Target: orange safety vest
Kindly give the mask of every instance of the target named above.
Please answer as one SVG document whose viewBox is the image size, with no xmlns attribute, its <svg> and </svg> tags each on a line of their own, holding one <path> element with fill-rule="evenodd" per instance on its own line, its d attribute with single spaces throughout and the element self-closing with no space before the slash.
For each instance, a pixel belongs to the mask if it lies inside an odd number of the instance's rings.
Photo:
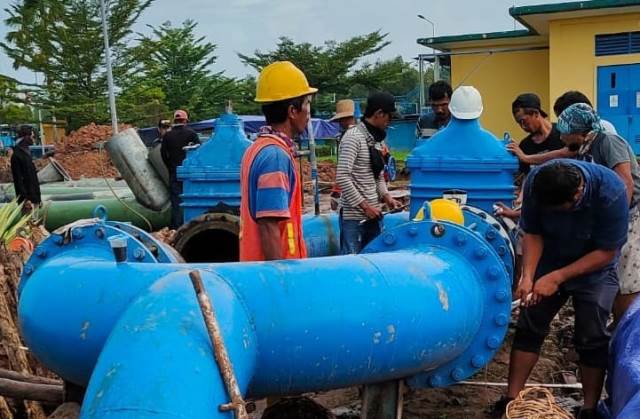
<svg viewBox="0 0 640 419">
<path fill-rule="evenodd" d="M 295 157 L 290 147 L 281 139 L 275 135 L 261 134 L 246 151 L 243 157 L 241 167 L 241 195 L 239 244 L 240 242 L 240 261 L 264 261 L 265 257 L 262 248 L 258 223 L 251 215 L 249 204 L 249 190 L 250 170 L 255 158 L 265 146 L 274 145 L 280 147 L 295 163 Z M 289 207 L 290 217 L 279 222 L 280 242 L 285 259 L 297 259 L 306 257 L 307 253 L 303 235 L 301 222 L 302 208 L 302 200 L 300 176 L 297 170 L 294 170 L 295 176 L 294 189 Z"/>
</svg>

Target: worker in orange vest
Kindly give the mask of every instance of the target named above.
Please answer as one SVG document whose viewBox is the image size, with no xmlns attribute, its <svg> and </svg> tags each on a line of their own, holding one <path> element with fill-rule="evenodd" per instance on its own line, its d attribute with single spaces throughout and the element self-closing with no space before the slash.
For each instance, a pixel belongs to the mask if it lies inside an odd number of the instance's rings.
<svg viewBox="0 0 640 419">
<path fill-rule="evenodd" d="M 301 224 L 302 206 L 301 179 L 295 164 L 295 155 L 296 147 L 293 139 L 304 131 L 310 118 L 310 102 L 317 89 L 310 86 L 303 72 L 288 61 L 272 63 L 263 69 L 258 79 L 256 101 L 262 104 L 262 111 L 266 119 L 266 126 L 262 127 L 255 141 L 246 151 L 242 161 L 241 169 L 240 248 L 240 261 L 257 261 L 306 258 L 306 251 Z"/>
</svg>

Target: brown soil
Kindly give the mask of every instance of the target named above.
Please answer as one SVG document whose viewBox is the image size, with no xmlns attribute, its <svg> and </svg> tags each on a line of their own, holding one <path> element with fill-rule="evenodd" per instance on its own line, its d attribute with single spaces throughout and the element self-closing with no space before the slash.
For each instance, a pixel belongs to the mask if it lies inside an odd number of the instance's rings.
<svg viewBox="0 0 640 419">
<path fill-rule="evenodd" d="M 19 335 L 17 317 L 17 289 L 24 262 L 31 255 L 25 250 L 18 253 L 8 251 L 5 247 L 0 247 L 0 367 L 23 373 L 45 377 L 56 378 L 54 374 L 45 369 L 32 355 L 28 350 Z M 0 415 L 3 419 L 20 418 L 46 418 L 46 412 L 50 410 L 52 406 L 44 406 L 36 402 L 14 400 L 0 397 Z M 34 244 L 39 243 L 47 234 L 41 226 L 32 226 L 30 237 Z"/>
<path fill-rule="evenodd" d="M 92 123 L 72 132 L 61 140 L 56 143 L 56 149 L 55 158 L 69 173 L 74 180 L 83 177 L 115 177 L 119 176 L 118 172 L 113 165 L 106 150 L 102 150 L 103 143 L 112 137 L 112 128 L 108 125 L 97 125 Z M 123 130 L 130 127 L 127 125 L 121 125 L 118 129 Z"/>
<path fill-rule="evenodd" d="M 55 158 L 67 171 L 74 180 L 82 178 L 100 177 L 104 176 L 109 178 L 118 177 L 119 173 L 112 163 L 106 150 L 102 150 L 103 143 L 112 137 L 112 128 L 108 125 L 97 125 L 92 123 L 70 133 L 55 144 Z M 10 158 L 3 155 L 0 159 L 0 183 L 12 181 L 10 166 Z M 48 159 L 39 159 L 34 162 L 38 170 L 48 164 Z M 119 129 L 124 130 L 130 126 L 122 124 Z"/>
</svg>

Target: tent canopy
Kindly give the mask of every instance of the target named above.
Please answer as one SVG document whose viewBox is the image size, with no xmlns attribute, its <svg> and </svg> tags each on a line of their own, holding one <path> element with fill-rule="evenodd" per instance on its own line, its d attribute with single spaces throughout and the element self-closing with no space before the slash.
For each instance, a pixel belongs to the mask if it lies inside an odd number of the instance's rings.
<svg viewBox="0 0 640 419">
<path fill-rule="evenodd" d="M 312 122 L 315 138 L 331 138 L 336 136 L 340 133 L 338 124 L 317 118 L 312 118 Z M 261 115 L 239 115 L 239 118 L 243 121 L 244 129 L 247 134 L 257 134 L 260 128 L 265 125 L 265 118 Z M 207 120 L 195 122 L 188 124 L 190 127 L 196 131 L 211 129 L 215 128 L 215 123 L 216 119 L 209 119 Z M 304 135 L 305 138 L 307 136 L 306 131 Z"/>
</svg>

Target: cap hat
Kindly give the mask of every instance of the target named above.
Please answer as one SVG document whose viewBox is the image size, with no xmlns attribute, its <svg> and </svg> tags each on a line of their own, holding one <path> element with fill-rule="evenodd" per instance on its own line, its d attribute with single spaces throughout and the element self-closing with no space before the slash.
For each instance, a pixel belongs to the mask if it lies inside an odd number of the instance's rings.
<svg viewBox="0 0 640 419">
<path fill-rule="evenodd" d="M 521 108 L 534 109 L 538 111 L 542 116 L 546 118 L 548 116 L 546 112 L 541 109 L 541 104 L 539 96 L 534 93 L 525 93 L 520 95 L 516 98 L 512 104 L 512 112 L 516 112 L 516 110 Z"/>
</svg>

